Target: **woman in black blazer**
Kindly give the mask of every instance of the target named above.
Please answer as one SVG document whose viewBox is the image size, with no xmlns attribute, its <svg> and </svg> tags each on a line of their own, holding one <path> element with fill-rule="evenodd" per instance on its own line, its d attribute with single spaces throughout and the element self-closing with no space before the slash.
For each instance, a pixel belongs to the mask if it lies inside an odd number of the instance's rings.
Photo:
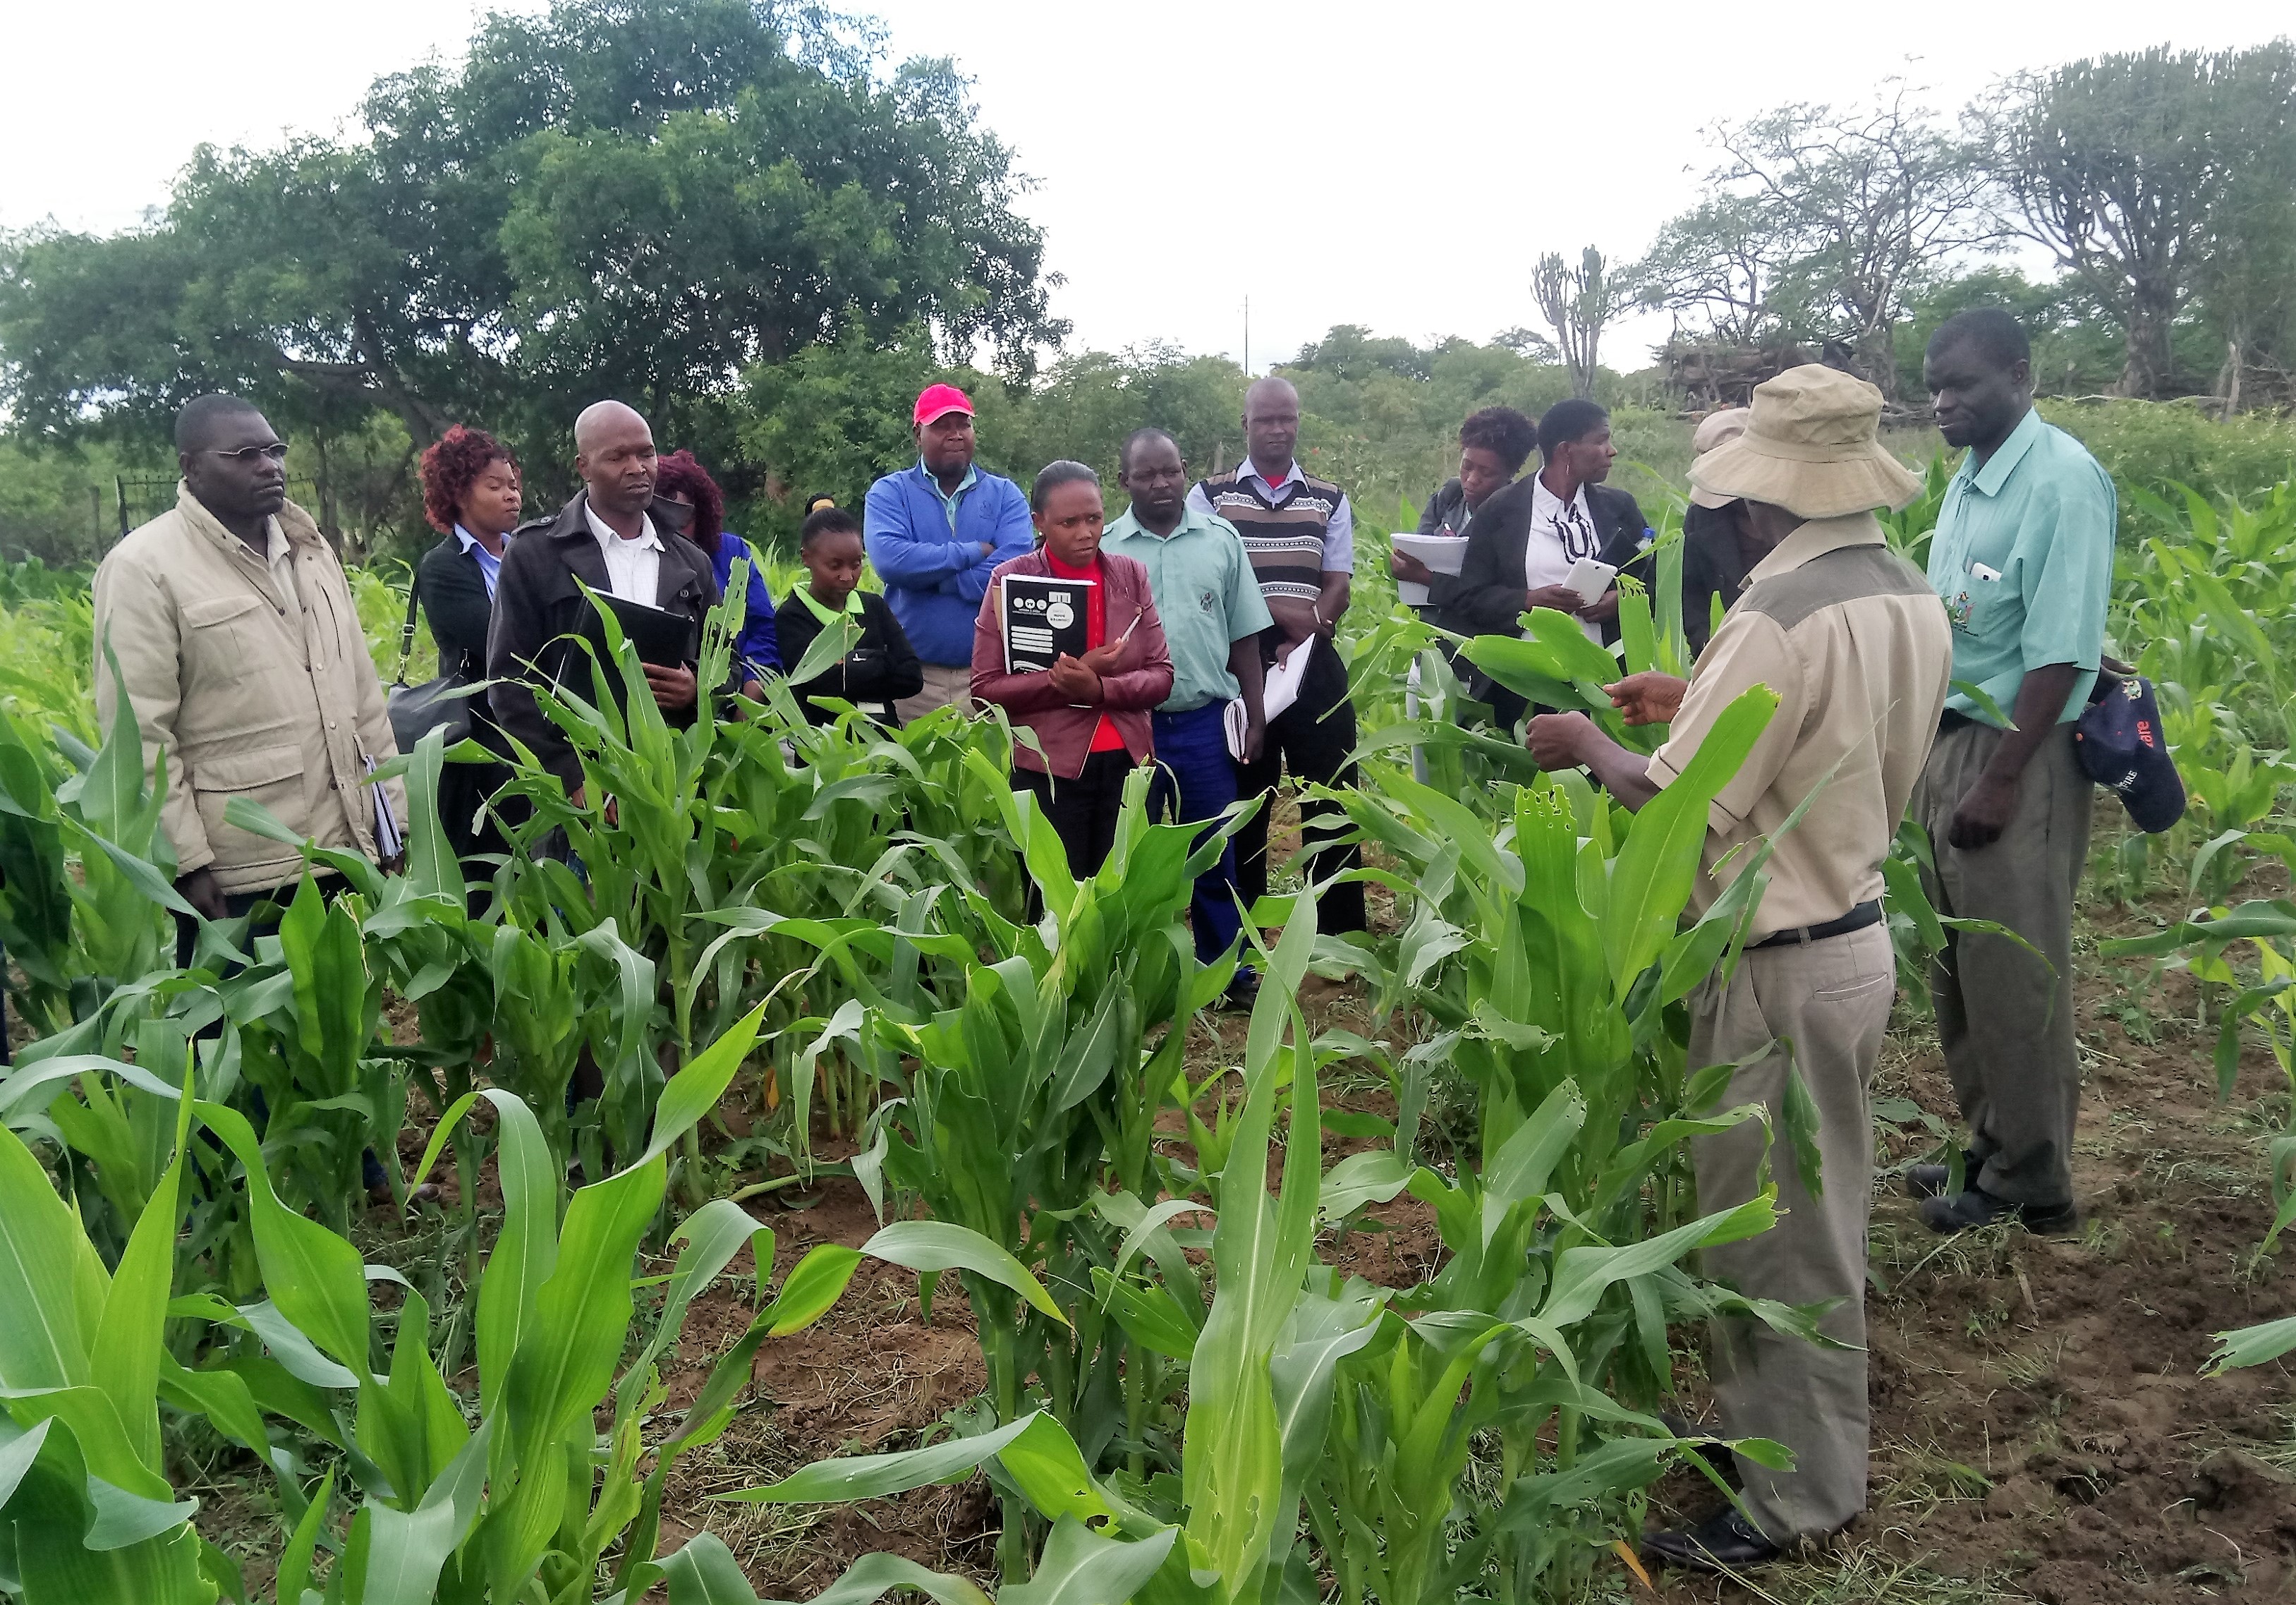
<svg viewBox="0 0 2296 1605">
<path fill-rule="evenodd" d="M 522 505 L 521 478 L 511 450 L 483 432 L 455 424 L 424 453 L 420 467 L 426 520 L 445 537 L 422 557 L 414 578 L 416 598 L 438 645 L 440 672 L 465 684 L 483 679 L 496 578 L 511 533 L 518 525 Z M 482 829 L 475 820 L 480 806 L 507 778 L 507 770 L 494 765 L 449 764 L 441 772 L 439 802 L 441 822 L 459 857 L 508 851 L 497 822 L 490 815 Z M 507 754 L 481 695 L 468 699 L 473 739 Z"/>
<path fill-rule="evenodd" d="M 1606 645 L 1619 638 L 1616 588 L 1593 605 L 1583 605 L 1561 585 L 1529 586 L 1527 565 L 1539 492 L 1570 506 L 1583 506 L 1594 557 L 1648 582 L 1646 550 L 1653 533 L 1633 496 L 1602 483 L 1615 457 L 1606 412 L 1589 401 L 1568 400 L 1551 407 L 1539 424 L 1543 468 L 1491 495 L 1471 522 L 1460 573 L 1438 622 L 1456 633 L 1517 635 L 1522 613 L 1542 606 L 1570 612 L 1599 629 Z M 1478 672 L 1469 686 L 1469 695 L 1489 704 L 1498 723 L 1510 729 L 1529 708 L 1524 699 Z"/>
</svg>

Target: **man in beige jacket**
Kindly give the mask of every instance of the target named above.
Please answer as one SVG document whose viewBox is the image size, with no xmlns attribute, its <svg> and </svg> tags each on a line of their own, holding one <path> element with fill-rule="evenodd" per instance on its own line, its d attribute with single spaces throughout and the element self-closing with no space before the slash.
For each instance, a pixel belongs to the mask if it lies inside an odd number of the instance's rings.
<svg viewBox="0 0 2296 1605">
<path fill-rule="evenodd" d="M 365 777 L 397 753 L 383 695 L 341 566 L 308 513 L 285 498 L 284 445 L 256 407 L 234 396 L 198 397 L 178 415 L 176 435 L 183 476 L 176 507 L 131 532 L 104 559 L 94 580 L 94 688 L 100 721 L 108 735 L 124 688 L 141 729 L 146 762 L 165 763 L 163 824 L 176 857 L 177 890 L 207 920 L 240 916 L 271 892 L 300 879 L 304 863 L 295 849 L 226 822 L 227 803 L 246 797 L 321 846 L 357 850 L 395 868 L 408 815 L 401 782 L 383 784 L 390 821 L 379 838 L 376 789 Z M 181 920 L 179 960 L 188 964 L 195 926 Z M 116 686 L 105 646 L 119 663 Z"/>
<path fill-rule="evenodd" d="M 1653 756 L 1632 753 L 1578 712 L 1532 719 L 1528 741 L 1542 769 L 1585 766 L 1628 809 L 1639 810 L 1679 777 L 1724 710 L 1751 686 L 1767 685 L 1778 699 L 1775 714 L 1733 779 L 1714 798 L 1693 909 L 1702 914 L 1744 868 L 1742 849 L 1765 836 L 1774 848 L 1742 959 L 1690 993 L 1689 1066 L 1736 1065 L 1721 1106 L 1766 1105 L 1771 1117 L 1693 1140 L 1700 1210 L 1724 1211 L 1757 1195 L 1767 1169 L 1782 1218 L 1770 1232 L 1706 1251 L 1705 1270 L 1749 1297 L 1832 1307 L 1818 1323 L 1831 1348 L 1737 1315 L 1720 1322 L 1709 1363 L 1726 1432 L 1781 1441 L 1796 1458 L 1785 1472 L 1739 1457 L 1746 1515 L 1729 1508 L 1700 1526 L 1651 1535 L 1646 1559 L 1706 1570 L 1741 1569 L 1775 1559 L 1787 1543 L 1838 1530 L 1866 1509 L 1869 1428 L 1864 1300 L 1874 1148 L 1868 1094 L 1895 992 L 1895 956 L 1881 904 L 1885 859 L 1935 735 L 1951 674 L 1952 630 L 1923 573 L 1890 552 L 1874 509 L 1905 506 L 1922 486 L 1875 439 L 1883 398 L 1866 382 L 1816 365 L 1795 367 L 1755 389 L 1746 431 L 1693 463 L 1692 485 L 1734 511 L 1739 533 L 1762 555 L 1686 683 L 1658 673 L 1636 674 L 1608 688 L 1629 723 L 1669 722 L 1669 739 Z M 1782 1133 L 1790 1069 L 1816 1107 L 1822 1172 L 1808 1187 Z"/>
</svg>

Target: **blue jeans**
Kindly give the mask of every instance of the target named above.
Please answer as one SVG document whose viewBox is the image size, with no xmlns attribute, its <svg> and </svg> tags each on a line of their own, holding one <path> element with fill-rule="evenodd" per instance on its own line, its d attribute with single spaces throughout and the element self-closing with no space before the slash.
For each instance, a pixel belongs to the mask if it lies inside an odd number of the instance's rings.
<svg viewBox="0 0 2296 1605">
<path fill-rule="evenodd" d="M 1199 709 L 1177 713 L 1155 712 L 1152 720 L 1156 770 L 1150 798 L 1151 817 L 1160 819 L 1177 803 L 1173 815 L 1181 823 L 1216 819 L 1238 798 L 1237 780 L 1225 736 L 1225 704 L 1217 700 Z M 1197 878 L 1191 906 L 1193 942 L 1199 961 L 1210 964 L 1235 942 L 1242 923 L 1234 896 L 1235 859 L 1232 843 L 1225 844 L 1218 863 Z"/>
</svg>

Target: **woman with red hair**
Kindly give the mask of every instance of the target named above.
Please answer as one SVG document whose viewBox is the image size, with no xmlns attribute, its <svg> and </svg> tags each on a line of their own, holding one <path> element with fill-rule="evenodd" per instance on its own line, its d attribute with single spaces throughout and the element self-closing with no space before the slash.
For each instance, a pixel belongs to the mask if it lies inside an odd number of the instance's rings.
<svg viewBox="0 0 2296 1605">
<path fill-rule="evenodd" d="M 511 450 L 484 432 L 456 424 L 424 452 L 419 467 L 426 521 L 446 538 L 422 557 L 416 578 L 419 598 L 439 648 L 441 672 L 474 679 L 482 673 L 493 595 L 508 538 L 520 522 L 523 495 L 519 466 Z"/>
<path fill-rule="evenodd" d="M 487 432 L 457 424 L 423 453 L 419 469 L 426 520 L 445 537 L 420 561 L 414 581 L 416 597 L 438 646 L 440 672 L 466 684 L 483 679 L 487 639 L 502 557 L 522 510 L 521 470 L 512 451 Z M 456 763 L 444 766 L 438 790 L 439 819 L 458 857 L 507 852 L 502 834 L 492 819 L 482 829 L 477 820 L 481 806 L 508 775 L 495 765 Z M 468 699 L 473 738 L 498 751 L 505 751 L 480 696 Z"/>
<path fill-rule="evenodd" d="M 724 502 L 722 491 L 689 450 L 682 449 L 658 458 L 655 498 L 649 514 L 660 527 L 686 535 L 710 559 L 721 595 L 727 593 L 734 561 L 746 558 L 750 564 L 743 620 L 733 644 L 744 696 L 762 701 L 764 675 L 783 670 L 775 626 L 775 605 L 757 556 L 741 537 L 723 529 Z"/>
</svg>

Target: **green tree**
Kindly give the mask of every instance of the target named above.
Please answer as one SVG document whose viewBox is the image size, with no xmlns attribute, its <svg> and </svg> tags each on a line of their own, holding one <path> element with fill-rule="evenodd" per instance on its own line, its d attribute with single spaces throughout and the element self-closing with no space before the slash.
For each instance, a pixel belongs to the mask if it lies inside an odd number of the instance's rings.
<svg viewBox="0 0 2296 1605">
<path fill-rule="evenodd" d="M 1898 388 L 1895 333 L 1910 301 L 1960 254 L 1992 244 L 2000 232 L 1983 210 L 1984 177 L 1902 80 L 1890 79 L 1870 103 L 1847 107 L 1792 103 L 1742 122 L 1718 122 L 1708 136 L 1728 159 L 1709 175 L 1715 196 L 1663 227 L 1652 251 L 1630 274 L 1646 304 L 1701 316 L 1702 337 L 1725 344 L 1839 342 L 1860 373 L 1893 396 Z"/>
<path fill-rule="evenodd" d="M 2284 280 L 2271 280 L 2272 261 L 2243 262 L 2244 243 L 2286 239 L 2283 210 L 2296 207 L 2296 137 L 2290 136 L 2290 100 L 2296 95 L 2296 47 L 2284 39 L 2242 52 L 2152 51 L 2087 59 L 2007 79 L 1971 110 L 1970 119 L 2010 226 L 2051 250 L 2061 268 L 2107 309 L 2124 333 L 2120 393 L 2150 399 L 2175 390 L 2179 381 L 2173 338 L 2195 294 L 2207 286 L 2230 324 L 2244 331 L 2249 310 L 2284 301 Z"/>
<path fill-rule="evenodd" d="M 922 323 L 949 350 L 988 349 L 1015 375 L 1065 327 L 1046 314 L 1039 233 L 1011 210 L 1022 184 L 1004 145 L 978 126 L 963 80 L 945 60 L 881 70 L 875 41 L 814 9 L 767 0 L 558 0 L 544 15 L 487 14 L 463 62 L 379 78 L 359 109 L 359 137 L 297 140 L 269 151 L 200 149 L 155 225 L 107 238 L 48 232 L 14 237 L 0 254 L 0 389 L 20 432 L 65 435 L 100 423 L 147 427 L 198 391 L 245 390 L 293 424 L 354 433 L 376 409 L 394 413 L 418 443 L 459 418 L 518 439 L 536 468 L 562 460 L 570 416 L 585 401 L 616 393 L 649 410 L 662 439 L 732 447 L 726 408 L 746 368 L 852 334 L 882 343 Z"/>
</svg>

